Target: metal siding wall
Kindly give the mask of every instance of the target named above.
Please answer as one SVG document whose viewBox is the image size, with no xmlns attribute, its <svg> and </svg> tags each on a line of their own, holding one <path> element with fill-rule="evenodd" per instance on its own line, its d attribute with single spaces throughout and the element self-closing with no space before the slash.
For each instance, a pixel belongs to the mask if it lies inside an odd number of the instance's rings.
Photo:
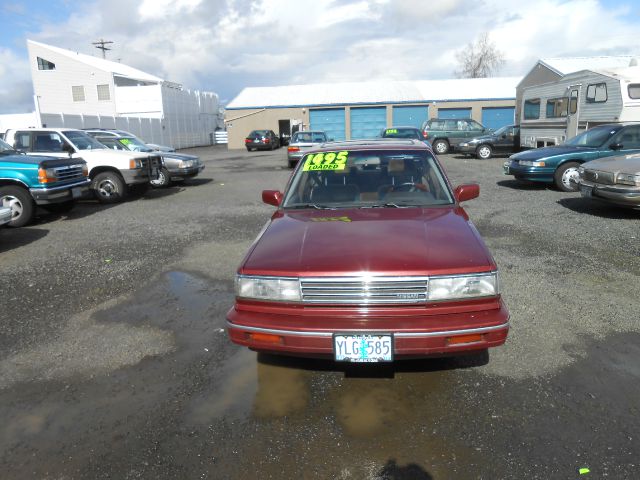
<svg viewBox="0 0 640 480">
<path fill-rule="evenodd" d="M 515 107 L 486 107 L 482 109 L 482 123 L 486 128 L 497 129 L 507 125 L 513 124 L 514 122 Z"/>
<path fill-rule="evenodd" d="M 393 126 L 412 126 L 417 128 L 421 128 L 422 124 L 429 118 L 428 114 L 429 110 L 428 104 L 423 106 L 393 106 Z"/>
<path fill-rule="evenodd" d="M 466 118 L 471 118 L 471 114 L 472 108 L 438 108 L 438 118 L 441 119 Z"/>
<path fill-rule="evenodd" d="M 382 129 L 386 128 L 386 107 L 354 108 L 352 107 L 350 111 L 351 129 L 351 139 L 355 139 L 372 138 L 377 137 Z"/>
<path fill-rule="evenodd" d="M 328 138 L 331 138 L 337 141 L 345 139 L 345 112 L 344 108 L 338 108 L 336 109 L 316 109 L 310 110 L 310 129 L 315 130 L 322 130 L 326 132 Z"/>
</svg>

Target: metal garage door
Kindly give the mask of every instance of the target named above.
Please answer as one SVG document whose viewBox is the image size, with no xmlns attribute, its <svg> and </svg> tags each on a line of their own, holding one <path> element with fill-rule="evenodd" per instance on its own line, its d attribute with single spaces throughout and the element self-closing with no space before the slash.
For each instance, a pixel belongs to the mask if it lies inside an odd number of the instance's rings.
<svg viewBox="0 0 640 480">
<path fill-rule="evenodd" d="M 471 108 L 442 108 L 438 110 L 438 118 L 441 119 L 468 118 L 471 118 Z"/>
<path fill-rule="evenodd" d="M 393 106 L 393 126 L 412 126 L 420 129 L 423 123 L 428 119 L 428 105 L 422 106 Z"/>
<path fill-rule="evenodd" d="M 351 139 L 373 138 L 379 135 L 380 131 L 387 127 L 386 116 L 386 107 L 373 107 L 371 108 L 351 108 Z"/>
<path fill-rule="evenodd" d="M 513 124 L 514 122 L 514 117 L 515 107 L 487 107 L 482 109 L 482 122 L 484 126 L 495 130 L 503 126 Z"/>
<path fill-rule="evenodd" d="M 310 110 L 310 128 L 313 130 L 322 130 L 326 132 L 328 138 L 338 141 L 339 140 L 345 140 L 345 112 L 344 108 L 338 108 L 334 109 L 316 109 Z"/>
</svg>

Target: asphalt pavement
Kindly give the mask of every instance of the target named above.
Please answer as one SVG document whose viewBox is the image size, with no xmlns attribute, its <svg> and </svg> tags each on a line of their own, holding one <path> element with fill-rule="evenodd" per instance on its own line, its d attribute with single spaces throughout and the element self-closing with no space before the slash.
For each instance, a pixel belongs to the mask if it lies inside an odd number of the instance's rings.
<svg viewBox="0 0 640 480">
<path fill-rule="evenodd" d="M 640 213 L 589 203 L 575 193 L 563 193 L 544 186 L 521 184 L 502 174 L 503 157 L 480 162 L 453 154 L 441 157 L 453 184 L 476 181 L 481 185 L 480 197 L 463 205 L 499 264 L 504 299 L 510 310 L 512 328 L 506 345 L 473 358 L 403 361 L 387 367 L 344 367 L 331 362 L 259 355 L 229 343 L 224 329 L 226 312 L 233 303 L 233 277 L 236 267 L 274 208 L 260 203 L 262 189 L 283 189 L 289 176 L 285 148 L 270 152 L 229 151 L 221 146 L 185 150 L 201 157 L 207 167 L 200 177 L 165 190 L 154 190 L 112 207 L 85 200 L 66 216 L 41 212 L 34 226 L 0 231 L 0 479 L 196 479 L 507 479 L 640 478 L 640 300 Z"/>
</svg>

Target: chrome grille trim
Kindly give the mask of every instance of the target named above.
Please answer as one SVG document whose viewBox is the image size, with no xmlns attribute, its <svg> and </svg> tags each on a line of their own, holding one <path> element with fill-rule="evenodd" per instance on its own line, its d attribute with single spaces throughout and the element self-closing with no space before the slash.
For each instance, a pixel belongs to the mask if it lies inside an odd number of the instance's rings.
<svg viewBox="0 0 640 480">
<path fill-rule="evenodd" d="M 366 305 L 397 304 L 423 304 L 427 302 L 429 277 L 411 277 L 316 277 L 312 278 L 304 277 L 300 278 L 300 285 L 303 303 L 324 304 L 343 304 Z"/>
<path fill-rule="evenodd" d="M 54 169 L 55 175 L 58 181 L 66 181 L 78 178 L 84 178 L 82 165 L 68 165 L 70 166 L 56 167 Z"/>
<path fill-rule="evenodd" d="M 615 177 L 614 173 L 610 172 L 601 171 L 595 170 L 585 170 L 583 174 L 585 180 L 595 183 L 603 184 L 607 185 L 611 185 L 615 184 Z"/>
</svg>

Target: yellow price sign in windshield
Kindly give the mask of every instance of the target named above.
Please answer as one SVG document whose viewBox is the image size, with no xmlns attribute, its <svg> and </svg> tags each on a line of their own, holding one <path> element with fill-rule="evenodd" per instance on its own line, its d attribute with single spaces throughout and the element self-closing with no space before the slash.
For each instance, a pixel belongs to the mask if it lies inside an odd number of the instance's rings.
<svg viewBox="0 0 640 480">
<path fill-rule="evenodd" d="M 303 171 L 322 171 L 326 170 L 333 171 L 340 171 L 345 170 L 349 152 L 345 151 L 339 152 L 324 152 L 313 154 L 309 154 L 306 158 Z"/>
</svg>

